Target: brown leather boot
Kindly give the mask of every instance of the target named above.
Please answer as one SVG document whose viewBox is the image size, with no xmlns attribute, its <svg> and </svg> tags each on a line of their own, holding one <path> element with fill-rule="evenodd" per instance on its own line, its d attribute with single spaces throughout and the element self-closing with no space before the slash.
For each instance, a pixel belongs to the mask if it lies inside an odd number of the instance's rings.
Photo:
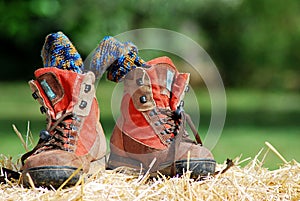
<svg viewBox="0 0 300 201">
<path fill-rule="evenodd" d="M 41 105 L 41 112 L 47 114 L 47 128 L 41 131 L 39 141 L 35 148 L 22 156 L 22 161 L 23 165 L 21 169 L 22 175 L 22 181 L 24 185 L 29 186 L 28 173 L 32 179 L 35 186 L 51 186 L 57 188 L 79 168 L 81 173 L 89 171 L 91 163 L 95 163 L 104 158 L 106 151 L 106 141 L 101 124 L 99 122 L 99 110 L 97 101 L 95 95 L 95 86 L 94 88 L 95 77 L 92 72 L 81 74 L 71 71 L 63 70 L 53 67 L 41 68 L 35 71 L 36 80 L 29 81 L 29 84 L 33 92 L 33 97 L 38 100 Z M 67 185 L 74 185 L 79 178 L 79 173 L 69 181 Z"/>
<path fill-rule="evenodd" d="M 191 121 L 190 117 L 183 111 L 183 98 L 188 86 L 189 80 L 189 73 L 179 73 L 170 59 L 166 57 L 161 57 L 148 62 L 149 68 L 145 68 L 137 67 L 129 72 L 124 79 L 124 93 L 121 105 L 121 114 L 114 129 L 110 142 L 110 148 L 111 152 L 108 163 L 108 168 L 113 169 L 120 166 L 126 166 L 145 171 L 151 168 L 149 172 L 153 172 L 159 171 L 163 174 L 173 176 L 178 174 L 180 175 L 189 168 L 192 172 L 192 177 L 196 178 L 215 173 L 215 161 L 212 154 L 207 148 L 203 147 L 199 136 Z M 191 140 L 184 127 L 187 121 L 194 133 L 196 141 Z"/>
</svg>

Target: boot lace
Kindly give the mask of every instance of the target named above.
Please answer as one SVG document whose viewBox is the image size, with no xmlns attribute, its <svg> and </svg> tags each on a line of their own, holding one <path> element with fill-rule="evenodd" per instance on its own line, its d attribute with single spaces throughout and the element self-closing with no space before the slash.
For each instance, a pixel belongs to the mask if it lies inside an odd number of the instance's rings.
<svg viewBox="0 0 300 201">
<path fill-rule="evenodd" d="M 165 116 L 160 118 L 159 122 L 154 123 L 157 124 L 163 124 L 164 126 L 164 130 L 159 133 L 163 136 L 167 136 L 166 142 L 168 143 L 172 142 L 179 133 L 180 132 L 182 132 L 182 137 L 188 137 L 189 135 L 186 130 L 185 127 L 185 122 L 183 122 L 183 119 L 187 122 L 189 126 L 195 137 L 196 142 L 202 146 L 203 144 L 199 134 L 189 114 L 185 113 L 185 112 L 183 108 L 184 103 L 183 100 L 175 111 L 168 109 L 161 108 L 157 108 L 158 112 L 157 115 L 160 115 Z"/>
<path fill-rule="evenodd" d="M 178 135 L 180 127 L 181 122 L 181 118 L 176 116 L 175 111 L 173 111 L 169 109 L 161 108 L 157 108 L 158 112 L 158 114 L 160 117 L 159 123 L 156 122 L 155 124 L 162 124 L 164 125 L 164 129 L 162 130 L 160 134 L 167 137 L 166 142 L 168 143 L 173 141 L 175 137 L 176 136 Z"/>
<path fill-rule="evenodd" d="M 74 147 L 76 139 L 78 128 L 77 126 L 72 123 L 74 122 L 78 122 L 81 120 L 72 113 L 67 113 L 63 115 L 63 116 L 56 120 L 52 119 L 47 119 L 47 121 L 50 121 L 50 128 L 46 130 L 42 130 L 40 133 L 40 138 L 37 145 L 34 147 L 32 151 L 28 152 L 22 156 L 21 160 L 23 165 L 25 163 L 24 162 L 29 156 L 38 154 L 45 151 L 50 150 L 62 150 L 72 152 L 74 151 Z"/>
</svg>

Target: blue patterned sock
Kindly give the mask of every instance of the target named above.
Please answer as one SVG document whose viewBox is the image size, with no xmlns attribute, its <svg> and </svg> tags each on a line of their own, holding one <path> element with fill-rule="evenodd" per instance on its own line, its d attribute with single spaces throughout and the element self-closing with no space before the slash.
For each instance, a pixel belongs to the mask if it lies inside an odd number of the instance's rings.
<svg viewBox="0 0 300 201">
<path fill-rule="evenodd" d="M 110 66 L 108 70 L 107 77 L 108 79 L 115 82 L 119 82 L 122 78 L 126 76 L 127 73 L 137 67 L 147 67 L 146 62 L 140 58 L 135 50 L 131 50 L 125 55 L 121 55 L 116 62 L 115 62 Z"/>
<path fill-rule="evenodd" d="M 122 43 L 117 40 L 113 37 L 109 36 L 105 36 L 98 46 L 95 51 L 92 58 L 91 68 L 93 68 L 92 72 L 96 72 L 96 77 L 101 77 L 103 73 L 107 70 L 108 71 L 107 78 L 112 81 L 117 82 L 127 74 L 131 70 L 137 66 L 144 66 L 145 62 L 137 56 L 138 51 L 136 46 L 133 43 L 129 42 Z"/>
<path fill-rule="evenodd" d="M 67 36 L 66 36 L 61 32 L 56 32 L 58 33 L 54 33 L 50 34 L 46 37 L 44 45 L 42 49 L 41 54 L 43 61 L 44 67 L 56 67 L 60 69 L 62 69 L 71 70 L 78 73 L 82 73 L 83 63 L 79 53 L 77 51 L 73 45 L 70 41 Z"/>
</svg>

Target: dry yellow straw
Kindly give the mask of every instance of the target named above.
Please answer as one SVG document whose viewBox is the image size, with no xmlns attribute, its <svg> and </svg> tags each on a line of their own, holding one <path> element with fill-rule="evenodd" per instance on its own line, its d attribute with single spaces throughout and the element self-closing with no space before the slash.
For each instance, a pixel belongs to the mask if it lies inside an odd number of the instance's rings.
<svg viewBox="0 0 300 201">
<path fill-rule="evenodd" d="M 24 188 L 15 182 L 8 184 L 0 184 L 0 190 L 1 200 L 38 200 L 42 201 L 59 200 L 146 200 L 156 201 L 163 200 L 214 200 L 218 201 L 233 200 L 300 200 L 300 179 L 299 175 L 300 171 L 300 164 L 296 161 L 285 165 L 276 170 L 270 170 L 261 166 L 256 156 L 249 164 L 244 167 L 236 165 L 231 168 L 225 173 L 199 181 L 194 181 L 189 178 L 188 174 L 179 177 L 170 178 L 163 175 L 146 181 L 140 184 L 140 178 L 131 172 L 122 173 L 118 170 L 105 170 L 97 175 L 91 180 L 84 180 L 85 176 L 84 173 L 79 180 L 78 185 L 58 191 L 42 188 Z M 225 164 L 217 164 L 219 170 Z M 251 165 L 256 163 L 255 168 Z M 238 160 L 234 163 L 240 164 Z"/>
<path fill-rule="evenodd" d="M 288 163 L 280 153 L 268 142 L 266 140 L 265 144 L 279 157 L 285 164 L 289 164 Z"/>
<path fill-rule="evenodd" d="M 29 184 L 31 185 L 32 189 L 35 189 L 35 186 L 33 181 L 29 173 L 26 173 L 26 175 L 28 178 Z"/>
<path fill-rule="evenodd" d="M 82 168 L 82 164 L 78 169 L 77 167 L 77 170 L 72 173 L 69 178 L 65 181 L 64 182 L 57 190 L 58 191 L 59 191 L 72 179 L 75 175 L 79 173 L 79 172 Z"/>
<path fill-rule="evenodd" d="M 149 178 L 149 173 L 151 169 L 156 161 L 157 160 L 156 157 L 155 157 L 150 164 L 148 168 L 148 169 L 144 175 L 140 180 L 139 182 L 140 184 L 147 180 L 148 176 Z"/>
<path fill-rule="evenodd" d="M 270 170 L 261 166 L 267 157 L 267 153 L 263 156 L 262 162 L 258 160 L 258 156 L 262 153 L 262 149 L 246 166 L 242 167 L 239 165 L 250 159 L 248 158 L 241 160 L 241 156 L 234 161 L 236 165 L 229 169 L 226 173 L 216 175 L 200 181 L 193 181 L 189 176 L 190 172 L 188 167 L 187 172 L 181 177 L 170 178 L 158 173 L 161 176 L 148 179 L 149 170 L 153 167 L 155 159 L 151 164 L 147 173 L 140 177 L 133 171 L 120 172 L 123 168 L 112 170 L 97 171 L 89 178 L 85 180 L 86 174 L 81 175 L 80 179 L 74 187 L 62 189 L 72 177 L 79 172 L 81 168 L 79 168 L 72 174 L 68 180 L 63 183 L 57 191 L 40 187 L 36 189 L 29 174 L 25 175 L 29 178 L 30 189 L 25 188 L 16 181 L 8 181 L 0 184 L 0 194 L 1 200 L 66 200 L 150 200 L 154 201 L 163 200 L 218 200 L 222 201 L 229 200 L 300 200 L 300 163 L 296 161 L 289 162 L 268 142 L 264 142 L 268 148 L 267 152 L 271 150 L 284 162 L 284 165 L 275 170 Z M 0 161 L 2 166 L 7 167 L 14 166 L 10 159 L 0 154 Z M 22 136 L 13 124 L 14 129 L 26 150 L 27 147 L 26 143 Z M 221 169 L 225 164 L 217 164 L 217 169 Z M 190 152 L 188 158 L 190 158 Z"/>
<path fill-rule="evenodd" d="M 189 171 L 189 170 L 190 166 L 189 168 L 190 160 L 190 151 L 188 151 L 187 164 L 187 170 L 185 171 Z"/>
<path fill-rule="evenodd" d="M 22 135 L 18 130 L 14 124 L 12 125 L 13 129 L 21 141 L 22 144 L 26 151 L 27 152 L 28 152 L 28 148 L 22 136 Z"/>
<path fill-rule="evenodd" d="M 80 189 L 81 194 L 80 195 L 79 200 L 83 200 L 84 194 L 84 183 L 85 185 L 84 179 L 84 175 L 81 175 L 80 179 L 81 183 L 81 189 L 80 187 L 81 191 Z"/>
</svg>

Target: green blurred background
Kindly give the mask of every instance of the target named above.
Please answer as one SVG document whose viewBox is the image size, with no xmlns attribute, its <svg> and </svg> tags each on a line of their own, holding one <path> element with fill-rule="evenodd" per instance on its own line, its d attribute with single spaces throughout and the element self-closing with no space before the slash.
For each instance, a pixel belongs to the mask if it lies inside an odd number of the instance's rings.
<svg viewBox="0 0 300 201">
<path fill-rule="evenodd" d="M 227 98 L 227 116 L 223 133 L 216 147 L 212 150 L 218 162 L 222 163 L 227 157 L 234 158 L 242 155 L 242 159 L 249 157 L 254 158 L 261 148 L 267 149 L 263 142 L 268 141 L 275 146 L 284 157 L 289 161 L 293 159 L 300 160 L 300 103 L 300 83 L 299 74 L 300 52 L 300 0 L 199 0 L 163 1 L 153 0 L 149 1 L 119 0 L 112 1 L 94 0 L 86 1 L 72 0 L 38 0 L 16 1 L 0 0 L 0 60 L 1 64 L 0 83 L 0 153 L 11 156 L 16 160 L 24 150 L 18 138 L 12 128 L 12 124 L 16 125 L 20 132 L 25 136 L 27 131 L 28 121 L 35 140 L 39 132 L 45 125 L 45 117 L 39 113 L 39 106 L 31 97 L 31 92 L 26 82 L 33 78 L 34 70 L 42 66 L 40 52 L 46 35 L 52 32 L 63 31 L 72 41 L 84 59 L 96 46 L 105 35 L 116 35 L 129 30 L 143 28 L 161 28 L 176 31 L 190 37 L 203 47 L 209 54 L 219 70 L 226 88 Z M 101 109 L 101 120 L 108 139 L 112 130 L 114 123 L 110 108 L 110 103 L 111 94 L 115 84 L 102 79 L 97 90 L 97 94 Z M 202 82 L 193 82 L 192 86 L 199 102 L 201 111 L 199 130 L 205 135 L 210 121 L 210 102 L 207 90 Z M 272 169 L 276 168 L 283 162 L 273 153 L 268 153 L 264 166 Z M 144 59 L 148 60 L 161 53 L 147 54 Z"/>
</svg>

